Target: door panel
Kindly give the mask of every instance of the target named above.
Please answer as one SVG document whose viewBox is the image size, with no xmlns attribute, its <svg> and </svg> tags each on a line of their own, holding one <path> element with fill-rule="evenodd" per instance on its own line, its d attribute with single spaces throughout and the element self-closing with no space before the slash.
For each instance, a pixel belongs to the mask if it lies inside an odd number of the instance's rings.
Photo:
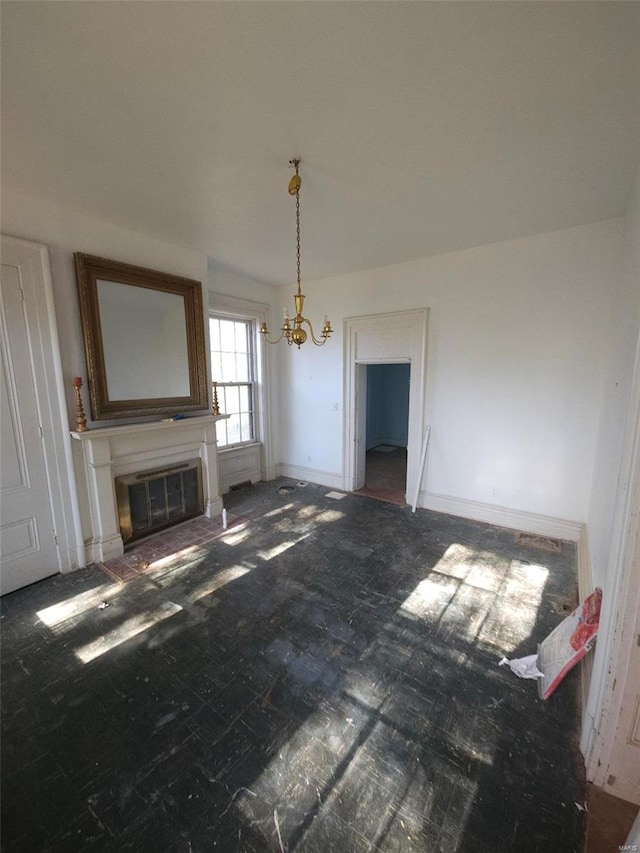
<svg viewBox="0 0 640 853">
<path fill-rule="evenodd" d="M 2 437 L 0 460 L 0 498 L 2 510 L 0 529 L 0 592 L 4 594 L 58 572 L 59 560 L 55 536 L 34 378 L 27 316 L 25 312 L 19 267 L 4 263 L 1 268 L 0 333 L 0 354 L 1 360 L 0 401 Z"/>
</svg>

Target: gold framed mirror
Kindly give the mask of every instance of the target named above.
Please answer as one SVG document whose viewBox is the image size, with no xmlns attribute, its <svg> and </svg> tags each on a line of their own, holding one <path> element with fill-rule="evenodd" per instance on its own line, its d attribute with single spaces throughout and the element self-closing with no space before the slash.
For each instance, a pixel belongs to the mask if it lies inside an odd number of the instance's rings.
<svg viewBox="0 0 640 853">
<path fill-rule="evenodd" d="M 171 415 L 202 411 L 208 409 L 208 397 L 204 321 L 201 282 L 82 253 L 74 253 L 75 260 L 88 380 L 91 415 L 93 420 L 159 415 Z"/>
</svg>

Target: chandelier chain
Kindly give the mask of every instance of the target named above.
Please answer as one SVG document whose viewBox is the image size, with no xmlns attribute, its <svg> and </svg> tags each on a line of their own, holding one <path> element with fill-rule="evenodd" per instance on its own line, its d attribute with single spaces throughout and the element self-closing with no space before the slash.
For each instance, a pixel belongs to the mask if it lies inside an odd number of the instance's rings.
<svg viewBox="0 0 640 853">
<path fill-rule="evenodd" d="M 296 192 L 296 230 L 297 252 L 297 276 L 298 292 L 300 292 L 301 286 L 301 263 L 300 258 L 301 254 L 300 247 L 300 209 L 299 188 Z M 296 174 L 298 174 L 298 169 L 296 164 Z"/>
</svg>

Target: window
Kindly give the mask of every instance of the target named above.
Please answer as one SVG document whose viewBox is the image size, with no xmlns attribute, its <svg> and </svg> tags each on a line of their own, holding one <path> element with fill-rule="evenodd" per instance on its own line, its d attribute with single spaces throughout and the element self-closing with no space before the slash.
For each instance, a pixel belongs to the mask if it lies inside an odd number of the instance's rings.
<svg viewBox="0 0 640 853">
<path fill-rule="evenodd" d="M 255 441 L 255 395 L 254 322 L 250 320 L 211 315 L 210 320 L 210 335 L 212 380 L 217 382 L 218 401 L 221 413 L 229 415 L 228 419 L 216 422 L 218 447 L 231 447 Z"/>
</svg>

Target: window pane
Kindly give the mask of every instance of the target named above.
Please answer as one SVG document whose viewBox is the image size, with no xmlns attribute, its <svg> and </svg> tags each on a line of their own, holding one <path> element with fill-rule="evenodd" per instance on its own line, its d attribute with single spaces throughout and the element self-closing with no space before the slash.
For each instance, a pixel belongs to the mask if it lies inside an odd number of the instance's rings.
<svg viewBox="0 0 640 853">
<path fill-rule="evenodd" d="M 234 414 L 240 412 L 239 399 L 239 387 L 228 387 L 226 398 L 228 408 L 226 414 Z"/>
<path fill-rule="evenodd" d="M 217 446 L 222 447 L 227 446 L 228 442 L 226 428 L 226 420 L 224 421 L 218 421 L 216 424 L 216 430 Z"/>
<path fill-rule="evenodd" d="M 250 413 L 242 413 L 240 416 L 241 441 L 246 442 L 252 440 L 252 419 Z"/>
<path fill-rule="evenodd" d="M 235 381 L 240 382 L 246 382 L 250 380 L 249 371 L 249 363 L 247 353 L 236 355 L 236 362 Z"/>
<path fill-rule="evenodd" d="M 236 355 L 232 352 L 221 352 L 221 373 L 223 382 L 236 382 Z"/>
<path fill-rule="evenodd" d="M 240 432 L 240 415 L 234 414 L 226 421 L 227 425 L 227 430 L 228 444 L 238 443 L 241 441 Z"/>
<path fill-rule="evenodd" d="M 242 386 L 238 388 L 239 394 L 239 412 L 251 412 L 250 397 L 250 391 L 249 386 Z"/>
<path fill-rule="evenodd" d="M 211 361 L 212 381 L 216 381 L 218 382 L 222 381 L 222 367 L 221 356 L 220 352 L 211 352 Z"/>
<path fill-rule="evenodd" d="M 210 327 L 210 347 L 212 351 L 220 350 L 220 339 L 219 320 L 215 318 L 211 318 L 209 323 Z"/>
<path fill-rule="evenodd" d="M 221 342 L 220 347 L 223 351 L 230 352 L 234 352 L 235 346 L 235 325 L 234 321 L 226 320 L 220 320 L 220 337 Z"/>
<path fill-rule="evenodd" d="M 237 322 L 235 325 L 235 348 L 237 353 L 248 353 L 248 324 L 243 322 Z"/>
</svg>

